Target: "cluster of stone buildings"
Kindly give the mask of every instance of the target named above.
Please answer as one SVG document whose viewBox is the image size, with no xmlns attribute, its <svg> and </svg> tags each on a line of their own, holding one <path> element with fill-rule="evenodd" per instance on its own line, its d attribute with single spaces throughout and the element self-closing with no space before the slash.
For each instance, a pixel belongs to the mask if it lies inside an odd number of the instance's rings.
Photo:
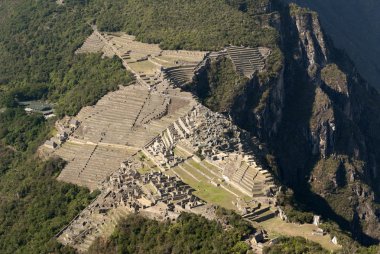
<svg viewBox="0 0 380 254">
<path fill-rule="evenodd" d="M 57 131 L 57 134 L 53 137 L 48 140 L 44 143 L 44 147 L 53 150 L 57 149 L 59 147 L 68 140 L 69 136 L 79 127 L 80 123 L 79 121 L 74 118 L 66 117 L 56 122 L 55 126 Z"/>
<path fill-rule="evenodd" d="M 169 176 L 162 172 L 151 172 L 144 174 L 139 174 L 137 170 L 143 166 L 139 162 L 135 162 L 135 158 L 131 158 L 131 159 L 123 163 L 119 173 L 113 174 L 110 178 L 109 184 L 117 188 L 123 187 L 124 185 L 119 183 L 132 183 L 140 186 L 144 197 L 144 202 L 138 205 L 144 209 L 157 204 L 158 203 L 162 203 L 166 205 L 168 210 L 173 212 L 176 211 L 180 212 L 183 209 L 191 210 L 191 209 L 204 204 L 204 201 L 193 195 L 194 189 L 184 183 L 176 176 Z"/>
<path fill-rule="evenodd" d="M 182 211 L 190 211 L 195 208 L 205 205 L 205 202 L 192 194 L 194 189 L 184 183 L 177 177 L 173 176 L 169 176 L 161 172 L 153 172 L 141 174 L 136 170 L 142 167 L 141 162 L 132 158 L 122 164 L 118 171 L 110 175 L 107 180 L 103 182 L 100 194 L 97 199 L 72 221 L 70 225 L 60 232 L 57 236 L 60 241 L 65 244 L 69 244 L 80 249 L 83 244 L 85 244 L 87 238 L 101 233 L 102 226 L 111 222 L 109 215 L 116 211 L 124 210 L 127 213 L 141 213 L 149 217 L 160 220 L 174 220 L 179 216 Z"/>
<path fill-rule="evenodd" d="M 248 146 L 252 146 L 250 135 L 236 126 L 226 117 L 221 114 L 213 112 L 201 105 L 197 105 L 189 113 L 184 116 L 179 118 L 158 136 L 144 147 L 144 152 L 164 171 L 176 166 L 186 159 L 175 155 L 174 149 L 179 148 L 187 153 L 194 159 L 200 161 L 200 157 L 212 164 L 218 169 L 219 178 L 229 182 L 245 194 L 258 197 L 263 196 L 271 196 L 276 192 L 276 188 L 270 173 L 257 164 L 257 158 L 249 151 Z"/>
<path fill-rule="evenodd" d="M 136 75 L 136 84 L 121 88 L 117 91 L 103 97 L 96 105 L 82 109 L 76 119 L 66 119 L 57 123 L 58 135 L 45 143 L 45 147 L 57 150 L 56 154 L 61 155 L 69 161 L 68 166 L 63 170 L 58 179 L 86 186 L 93 190 L 99 187 L 102 193 L 65 228 L 58 235 L 59 242 L 73 246 L 79 250 L 86 250 L 96 236 L 103 234 L 109 224 L 115 225 L 121 213 L 138 213 L 157 220 L 175 220 L 182 211 L 198 212 L 207 206 L 204 201 L 193 194 L 195 190 L 185 183 L 170 169 L 187 162 L 189 158 L 200 163 L 211 172 L 203 172 L 196 170 L 217 187 L 224 188 L 229 184 L 243 195 L 259 198 L 254 211 L 251 204 L 241 208 L 247 214 L 252 212 L 266 216 L 273 216 L 268 211 L 271 207 L 275 186 L 269 173 L 257 164 L 257 160 L 248 148 L 252 139 L 248 133 L 238 128 L 226 116 L 211 111 L 197 102 L 191 94 L 178 90 L 182 85 L 192 81 L 194 74 L 204 68 L 209 58 L 223 56 L 233 58 L 230 49 L 219 53 L 180 51 L 163 51 L 156 45 L 145 44 L 135 41 L 134 37 L 123 34 L 111 34 L 99 33 L 96 29 L 77 53 L 102 52 L 106 55 L 118 55 L 123 61 L 124 66 Z M 247 70 L 263 68 L 264 58 L 258 50 L 240 48 L 235 50 L 248 53 L 247 64 L 258 64 L 252 67 L 244 65 Z M 139 173 L 139 169 L 143 168 L 142 162 L 137 159 L 136 151 L 141 150 L 158 168 L 160 172 Z M 119 169 L 113 169 L 114 165 L 125 154 L 125 160 Z M 176 149 L 183 151 L 186 156 L 176 154 Z M 238 67 L 237 57 L 233 62 Z M 261 208 L 258 203 L 266 203 Z M 65 142 L 64 149 L 59 148 Z M 213 171 L 206 164 L 212 165 Z M 252 57 L 256 59 L 253 63 Z"/>
</svg>

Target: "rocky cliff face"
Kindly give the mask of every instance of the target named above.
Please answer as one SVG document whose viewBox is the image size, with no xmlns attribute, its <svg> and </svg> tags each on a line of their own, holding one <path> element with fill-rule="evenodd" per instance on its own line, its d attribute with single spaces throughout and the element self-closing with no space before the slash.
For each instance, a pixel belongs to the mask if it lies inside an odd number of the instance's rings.
<svg viewBox="0 0 380 254">
<path fill-rule="evenodd" d="M 317 14 L 290 4 L 289 8 L 281 6 L 278 10 L 281 15 L 279 30 L 284 58 L 283 68 L 275 76 L 263 78 L 261 74 L 251 80 L 240 82 L 239 94 L 229 93 L 229 102 L 221 111 L 229 113 L 237 124 L 253 133 L 266 143 L 271 153 L 276 159 L 278 168 L 276 172 L 280 181 L 295 190 L 295 195 L 313 211 L 337 222 L 343 229 L 351 231 L 356 239 L 364 243 L 372 243 L 380 240 L 380 209 L 378 203 L 380 192 L 379 182 L 380 178 L 380 125 L 380 95 L 363 80 L 350 60 L 345 54 L 335 49 L 330 39 L 325 35 Z M 209 81 L 214 74 L 211 70 L 219 68 L 208 66 Z M 218 89 L 208 89 L 209 96 L 218 93 Z M 213 110 L 221 110 L 217 107 Z"/>
<path fill-rule="evenodd" d="M 296 186 L 294 182 L 286 177 L 289 172 L 296 170 L 301 176 L 309 179 L 308 185 L 313 192 L 326 200 L 330 213 L 341 217 L 342 224 L 350 225 L 350 229 L 359 240 L 366 243 L 380 239 L 379 211 L 376 202 L 379 193 L 378 182 L 380 169 L 376 166 L 379 162 L 379 146 L 373 143 L 379 139 L 380 134 L 374 132 L 375 128 L 380 130 L 379 117 L 379 105 L 375 105 L 374 101 L 380 101 L 380 95 L 364 81 L 357 72 L 354 66 L 345 54 L 336 50 L 330 40 L 325 35 L 316 14 L 291 4 L 288 17 L 284 16 L 283 23 L 285 34 L 284 49 L 286 57 L 286 70 L 285 93 L 290 105 L 285 103 L 285 112 L 281 134 L 286 136 L 286 129 L 293 128 L 297 130 L 296 143 L 303 145 L 303 151 L 299 153 L 297 148 L 293 149 L 291 143 L 283 143 L 284 139 L 278 136 L 271 143 L 277 145 L 287 145 L 290 152 L 284 152 L 277 148 L 283 179 L 292 186 Z M 283 157 L 288 156 L 296 160 L 303 160 L 305 163 L 294 163 Z M 296 181 L 303 181 L 298 176 Z M 290 155 L 293 151 L 297 156 Z M 291 93 L 297 94 L 296 98 Z"/>
<path fill-rule="evenodd" d="M 285 0 L 288 2 L 294 2 L 318 12 L 324 28 L 328 35 L 332 37 L 336 46 L 345 50 L 358 68 L 362 76 L 373 86 L 380 90 L 380 51 L 378 44 L 380 37 L 380 16 L 378 12 L 380 8 L 380 1 L 376 0 L 356 1 L 358 0 L 316 0 L 312 1 L 304 0 Z"/>
<path fill-rule="evenodd" d="M 338 217 L 342 226 L 349 227 L 359 241 L 367 243 L 380 239 L 379 209 L 377 203 L 379 191 L 378 182 L 380 169 L 376 166 L 379 162 L 379 147 L 374 141 L 379 139 L 379 135 L 374 129 L 380 130 L 379 117 L 380 105 L 375 105 L 375 101 L 380 101 L 380 95 L 364 81 L 357 72 L 354 66 L 345 54 L 336 50 L 330 40 L 325 36 L 316 13 L 291 5 L 288 14 L 283 12 L 283 30 L 284 42 L 283 49 L 285 56 L 285 95 L 284 114 L 278 134 L 274 139 L 268 140 L 279 162 L 281 170 L 280 178 L 286 183 L 298 190 L 308 188 L 326 201 L 326 207 L 317 212 L 323 213 L 331 218 Z M 286 136 L 290 129 L 294 130 L 293 140 Z"/>
</svg>

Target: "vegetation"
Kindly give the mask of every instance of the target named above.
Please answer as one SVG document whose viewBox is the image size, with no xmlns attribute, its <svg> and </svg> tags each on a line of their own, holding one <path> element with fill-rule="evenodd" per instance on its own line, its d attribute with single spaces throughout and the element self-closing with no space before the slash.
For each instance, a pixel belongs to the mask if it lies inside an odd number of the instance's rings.
<svg viewBox="0 0 380 254">
<path fill-rule="evenodd" d="M 101 59 L 99 55 L 90 55 L 76 58 L 72 66 L 60 81 L 59 75 L 54 81 L 57 85 L 55 86 L 54 93 L 50 96 L 54 101 L 58 101 L 57 112 L 59 116 L 68 115 L 76 115 L 82 107 L 95 104 L 98 100 L 110 91 L 113 91 L 117 89 L 119 85 L 124 85 L 130 83 L 132 80 L 132 76 L 126 72 L 120 61 L 116 58 L 110 59 Z"/>
<path fill-rule="evenodd" d="M 34 151 L 36 148 L 42 141 L 50 131 L 50 126 L 41 115 L 26 115 L 23 109 L 17 108 L 7 109 L 4 113 L 0 114 L 0 140 L 3 140 L 3 145 L 7 145 L 8 149 L 14 152 L 18 151 L 21 152 L 30 151 Z"/>
<path fill-rule="evenodd" d="M 222 207 L 217 207 L 216 214 L 217 218 L 222 221 L 225 225 L 229 225 L 231 226 L 238 231 L 241 236 L 247 235 L 251 234 L 253 230 L 252 226 L 248 222 L 243 220 L 242 217 L 235 212 L 231 210 L 228 210 Z"/>
<path fill-rule="evenodd" d="M 120 60 L 112 59 L 101 59 L 100 55 L 75 56 L 74 52 L 83 42 L 90 33 L 91 28 L 86 24 L 86 20 L 83 14 L 85 7 L 84 3 L 73 1 L 66 1 L 65 6 L 58 6 L 55 2 L 37 1 L 32 2 L 20 1 L 10 17 L 0 26 L 1 37 L 0 42 L 0 84 L 7 89 L 0 96 L 0 105 L 13 106 L 15 97 L 21 100 L 46 99 L 52 102 L 58 102 L 60 107 L 58 111 L 61 115 L 65 113 L 74 114 L 85 104 L 92 104 L 109 90 L 113 90 L 120 84 L 127 84 L 132 78 L 123 70 Z M 11 1 L 5 1 L 5 6 L 12 5 Z"/>
<path fill-rule="evenodd" d="M 275 47 L 278 39 L 278 35 L 274 28 L 266 27 L 260 24 L 265 22 L 258 16 L 250 16 L 257 6 L 256 2 L 263 2 L 262 0 L 248 1 L 239 1 L 249 4 L 250 13 L 239 10 L 235 4 L 229 5 L 228 2 L 235 2 L 237 1 L 213 0 L 200 0 L 188 1 L 184 0 L 166 1 L 147 0 L 143 1 L 135 0 L 128 1 L 118 0 L 95 0 L 93 6 L 93 16 L 97 17 L 96 23 L 101 30 L 110 31 L 124 31 L 137 36 L 138 40 L 150 43 L 159 43 L 163 49 L 186 49 L 209 50 L 219 49 L 230 44 L 252 46 L 264 45 Z M 98 11 L 101 8 L 108 11 Z"/>
<path fill-rule="evenodd" d="M 322 80 L 333 89 L 337 92 L 342 93 L 346 93 L 348 92 L 347 83 L 347 79 L 346 75 L 342 72 L 336 64 L 330 64 L 328 65 L 322 69 L 321 76 Z"/>
<path fill-rule="evenodd" d="M 182 213 L 176 223 L 164 222 L 159 222 L 147 219 L 137 215 L 132 215 L 121 221 L 112 236 L 107 240 L 101 239 L 97 239 L 94 244 L 90 247 L 89 254 L 112 253 L 196 253 L 246 253 L 248 249 L 248 245 L 243 240 L 247 230 L 233 227 L 224 230 L 221 224 L 215 221 L 210 221 L 200 216 L 187 213 Z"/>
<path fill-rule="evenodd" d="M 196 83 L 195 91 L 206 106 L 215 111 L 223 112 L 229 110 L 232 106 L 238 96 L 243 94 L 246 86 L 249 80 L 243 76 L 238 75 L 235 71 L 231 60 L 224 57 L 223 59 L 211 62 L 210 66 L 209 66 L 207 71 L 198 78 L 199 79 Z"/>
<path fill-rule="evenodd" d="M 34 156 L 38 146 L 46 139 L 50 132 L 53 123 L 45 121 L 41 115 L 26 115 L 22 109 L 16 108 L 11 108 L 0 114 L 0 194 L 0 247 L 1 253 L 44 253 L 53 252 L 62 253 L 70 250 L 61 246 L 54 240 L 53 236 L 93 199 L 95 194 L 90 194 L 88 190 L 71 185 L 57 182 L 55 178 L 65 164 L 62 160 L 55 158 L 43 162 Z"/>
<path fill-rule="evenodd" d="M 309 241 L 301 237 L 292 237 L 290 238 L 284 237 L 279 238 L 277 243 L 269 247 L 265 247 L 263 251 L 263 253 L 268 254 L 326 254 L 329 252 L 325 250 L 318 244 L 310 241 Z"/>
<path fill-rule="evenodd" d="M 295 199 L 293 191 L 290 189 L 286 189 L 284 188 L 282 192 L 279 193 L 278 198 L 279 205 L 282 207 L 290 222 L 303 224 L 304 223 L 312 223 L 314 214 L 310 212 L 306 211 L 306 207 L 301 204 Z"/>
<path fill-rule="evenodd" d="M 55 158 L 45 162 L 32 158 L 12 160 L 10 170 L 0 177 L 0 191 L 1 195 L 0 210 L 0 247 L 1 253 L 46 253 L 54 251 L 62 253 L 69 250 L 59 245 L 53 237 L 65 225 L 94 198 L 96 194 L 90 195 L 88 190 L 71 185 L 57 182 L 55 177 L 64 164 Z"/>
<path fill-rule="evenodd" d="M 292 3 L 290 4 L 289 5 L 290 9 L 290 13 L 292 16 L 299 15 L 312 15 L 317 16 L 317 13 L 312 11 L 308 8 L 304 8 L 299 6 L 299 5 Z"/>
</svg>

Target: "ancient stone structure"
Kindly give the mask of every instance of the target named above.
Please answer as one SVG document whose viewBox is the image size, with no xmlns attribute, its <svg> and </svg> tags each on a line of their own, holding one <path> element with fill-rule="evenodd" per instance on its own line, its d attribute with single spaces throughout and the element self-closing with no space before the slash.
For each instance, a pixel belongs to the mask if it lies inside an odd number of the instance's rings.
<svg viewBox="0 0 380 254">
<path fill-rule="evenodd" d="M 264 59 L 258 48 L 241 47 L 231 46 L 227 48 L 228 54 L 229 55 L 235 67 L 235 69 L 238 73 L 247 77 L 251 78 L 253 74 L 257 71 L 262 71 L 265 66 Z"/>
<path fill-rule="evenodd" d="M 111 58 L 114 54 L 110 48 L 102 41 L 98 34 L 94 32 L 90 35 L 79 49 L 75 52 L 76 54 L 87 53 L 103 53 L 105 57 L 106 56 Z"/>
<path fill-rule="evenodd" d="M 235 126 L 225 117 L 218 113 L 213 112 L 201 105 L 198 105 L 186 115 L 173 122 L 164 132 L 145 147 L 145 151 L 151 154 L 154 161 L 163 168 L 168 169 L 179 163 L 180 159 L 174 157 L 173 147 L 178 147 L 191 155 L 197 154 L 204 157 L 207 162 L 219 170 L 217 176 L 229 182 L 238 189 L 249 196 L 257 197 L 266 196 L 274 192 L 275 186 L 272 178 L 269 172 L 257 164 L 254 156 L 245 152 L 245 147 L 249 141 L 249 134 Z M 213 175 L 216 172 L 212 171 Z"/>
<path fill-rule="evenodd" d="M 126 158 L 135 153 L 156 136 L 170 125 L 173 120 L 186 113 L 192 108 L 195 103 L 189 93 L 180 93 L 175 89 L 167 90 L 166 94 L 154 93 L 147 88 L 137 85 L 133 85 L 126 87 L 122 87 L 117 91 L 110 93 L 102 98 L 95 106 L 87 107 L 81 110 L 76 119 L 80 124 L 70 136 L 65 144 L 54 152 L 69 162 L 58 179 L 86 186 L 93 190 L 97 188 L 97 184 L 103 180 L 106 175 L 117 169 L 118 165 Z"/>
<path fill-rule="evenodd" d="M 238 71 L 249 76 L 255 71 L 263 67 L 263 55 L 270 54 L 264 50 L 231 47 L 219 52 L 166 51 L 153 44 L 147 44 L 135 41 L 135 37 L 120 33 L 99 33 L 94 26 L 94 32 L 76 53 L 95 52 L 102 52 L 106 55 L 115 55 L 122 59 L 124 66 L 136 76 L 136 82 L 104 96 L 96 105 L 83 108 L 76 117 L 67 119 L 61 124 L 57 124 L 58 134 L 56 138 L 62 142 L 50 152 L 65 159 L 68 163 L 59 176 L 60 180 L 88 187 L 92 190 L 101 189 L 101 194 L 64 229 L 57 236 L 61 243 L 70 245 L 83 253 L 97 236 L 110 234 L 119 218 L 129 213 L 139 213 L 157 220 L 175 220 L 182 211 L 189 211 L 210 216 L 210 206 L 193 192 L 199 191 L 190 182 L 201 183 L 222 192 L 230 197 L 226 204 L 241 212 L 246 219 L 259 222 L 275 216 L 275 197 L 276 187 L 269 172 L 262 167 L 249 147 L 258 146 L 250 135 L 236 126 L 225 116 L 211 111 L 202 105 L 189 93 L 181 91 L 179 87 L 193 80 L 194 75 L 203 69 L 209 59 L 230 55 Z M 234 57 L 240 54 L 246 55 L 241 65 Z M 186 174 L 189 184 L 185 184 L 183 178 Z M 245 65 L 246 61 L 253 66 Z"/>
<path fill-rule="evenodd" d="M 139 212 L 150 218 L 158 220 L 175 220 L 181 212 L 186 210 L 190 211 L 205 204 L 205 202 L 192 194 L 194 190 L 189 186 L 183 183 L 179 178 L 166 175 L 161 172 L 153 172 L 144 174 L 140 174 L 136 169 L 141 168 L 141 163 L 132 158 L 122 164 L 118 171 L 110 175 L 106 181 L 104 181 L 101 188 L 102 192 L 85 210 L 72 221 L 70 225 L 62 230 L 57 236 L 59 241 L 64 244 L 68 244 L 74 247 L 79 251 L 84 251 L 89 247 L 96 237 L 111 232 L 106 232 L 108 226 L 108 231 L 111 231 L 122 215 Z"/>
</svg>

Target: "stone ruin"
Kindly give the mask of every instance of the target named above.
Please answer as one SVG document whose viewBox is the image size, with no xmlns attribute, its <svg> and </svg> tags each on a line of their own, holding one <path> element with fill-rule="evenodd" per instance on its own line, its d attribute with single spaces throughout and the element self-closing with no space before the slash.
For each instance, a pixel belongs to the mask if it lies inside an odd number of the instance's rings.
<svg viewBox="0 0 380 254">
<path fill-rule="evenodd" d="M 187 93 L 180 92 L 175 89 L 167 90 L 167 94 L 155 93 L 144 87 L 137 85 L 131 85 L 126 87 L 121 87 L 118 91 L 112 92 L 103 97 L 96 105 L 83 108 L 73 120 L 79 124 L 74 128 L 57 128 L 60 136 L 64 136 L 64 141 L 58 142 L 57 137 L 53 138 L 59 145 L 55 147 L 45 145 L 50 154 L 59 156 L 66 160 L 68 164 L 57 179 L 87 187 L 93 190 L 97 188 L 99 183 L 109 174 L 116 170 L 122 161 L 134 154 L 169 126 L 173 120 L 187 113 L 195 104 L 191 95 Z"/>
<path fill-rule="evenodd" d="M 67 140 L 72 133 L 78 128 L 80 124 L 79 121 L 73 118 L 67 116 L 60 120 L 59 120 L 55 123 L 55 127 L 57 131 L 56 135 L 45 142 L 43 146 L 48 149 L 53 150 L 54 150 L 62 146 Z"/>
<path fill-rule="evenodd" d="M 103 182 L 101 189 L 101 194 L 65 228 L 57 235 L 59 241 L 64 244 L 72 246 L 81 252 L 85 251 L 97 237 L 111 232 L 121 216 L 131 213 L 140 213 L 150 218 L 158 220 L 176 220 L 182 211 L 191 211 L 205 205 L 205 202 L 192 194 L 194 190 L 190 186 L 183 183 L 179 178 L 166 175 L 161 172 L 154 172 L 141 174 L 136 170 L 141 167 L 141 162 L 132 158 L 122 164 L 118 171 L 110 175 L 107 180 Z M 107 227 L 111 224 L 112 225 L 107 231 Z"/>
<path fill-rule="evenodd" d="M 259 49 L 260 48 L 239 47 L 235 46 L 231 46 L 227 48 L 228 54 L 233 62 L 236 72 L 249 78 L 253 76 L 255 72 L 259 72 L 263 70 L 265 66 L 265 60 L 262 53 L 262 51 L 265 55 L 268 51 L 263 48 Z"/>
<path fill-rule="evenodd" d="M 264 60 L 270 52 L 262 49 L 242 49 L 230 47 L 219 52 L 168 51 L 159 49 L 158 45 L 137 42 L 134 37 L 121 33 L 101 33 L 94 27 L 94 32 L 76 53 L 103 52 L 105 56 L 118 55 L 127 70 L 131 71 L 136 77 L 136 83 L 107 94 L 96 105 L 83 108 L 76 117 L 71 119 L 60 127 L 57 137 L 63 142 L 58 146 L 48 144 L 44 147 L 50 149 L 51 154 L 64 158 L 68 163 L 57 179 L 87 187 L 92 190 L 101 189 L 101 194 L 66 227 L 57 236 L 61 243 L 70 245 L 83 253 L 98 236 L 110 234 L 120 218 L 130 213 L 138 213 L 157 220 L 175 220 L 182 211 L 189 211 L 205 215 L 210 208 L 205 201 L 192 194 L 195 190 L 181 180 L 175 169 L 176 165 L 186 171 L 182 165 L 187 165 L 207 180 L 209 184 L 225 190 L 237 198 L 236 207 L 247 219 L 258 222 L 274 216 L 274 211 L 276 187 L 269 172 L 261 167 L 249 147 L 259 145 L 252 143 L 254 139 L 246 132 L 238 128 L 226 117 L 221 114 L 213 112 L 198 103 L 192 95 L 177 88 L 192 81 L 195 74 L 202 70 L 209 59 L 230 56 L 238 72 L 246 76 L 264 68 Z M 138 173 L 143 164 L 137 158 L 140 152 L 147 156 L 157 167 L 158 171 L 151 170 L 147 173 Z M 190 159 L 197 162 L 205 171 L 200 170 L 189 163 Z M 235 56 L 240 54 L 246 55 L 239 64 Z M 251 197 L 251 201 L 241 201 L 243 196 Z"/>
<path fill-rule="evenodd" d="M 76 50 L 75 54 L 92 53 L 103 53 L 104 58 L 105 57 L 112 57 L 115 55 L 114 54 L 110 47 L 106 44 L 105 44 L 97 32 L 93 32 L 86 40 L 80 48 Z"/>
<path fill-rule="evenodd" d="M 105 56 L 110 56 L 117 55 L 123 62 L 125 67 L 130 71 L 135 74 L 138 82 L 153 89 L 158 89 L 162 86 L 166 87 L 168 83 L 176 87 L 180 87 L 193 81 L 194 75 L 203 69 L 209 59 L 215 59 L 219 57 L 229 57 L 232 61 L 236 71 L 239 74 L 251 78 L 256 72 L 260 72 L 265 69 L 265 62 L 267 58 L 271 53 L 270 49 L 264 47 L 252 48 L 248 47 L 230 46 L 218 52 L 187 51 L 185 50 L 161 50 L 158 44 L 149 44 L 136 41 L 135 37 L 124 33 L 113 33 L 99 32 L 95 26 L 93 26 L 94 32 L 85 42 L 82 47 L 75 53 L 103 52 Z"/>
<path fill-rule="evenodd" d="M 155 163 L 163 170 L 168 170 L 184 160 L 174 155 L 174 148 L 178 146 L 183 150 L 188 151 L 189 154 L 204 157 L 209 164 L 213 164 L 220 169 L 218 176 L 223 179 L 229 182 L 243 193 L 253 197 L 271 196 L 275 193 L 277 189 L 269 172 L 257 164 L 255 156 L 249 152 L 250 135 L 231 123 L 227 118 L 220 114 L 213 112 L 201 105 L 198 105 L 185 116 L 180 118 L 171 125 L 160 135 L 144 147 L 144 150 Z"/>
</svg>

